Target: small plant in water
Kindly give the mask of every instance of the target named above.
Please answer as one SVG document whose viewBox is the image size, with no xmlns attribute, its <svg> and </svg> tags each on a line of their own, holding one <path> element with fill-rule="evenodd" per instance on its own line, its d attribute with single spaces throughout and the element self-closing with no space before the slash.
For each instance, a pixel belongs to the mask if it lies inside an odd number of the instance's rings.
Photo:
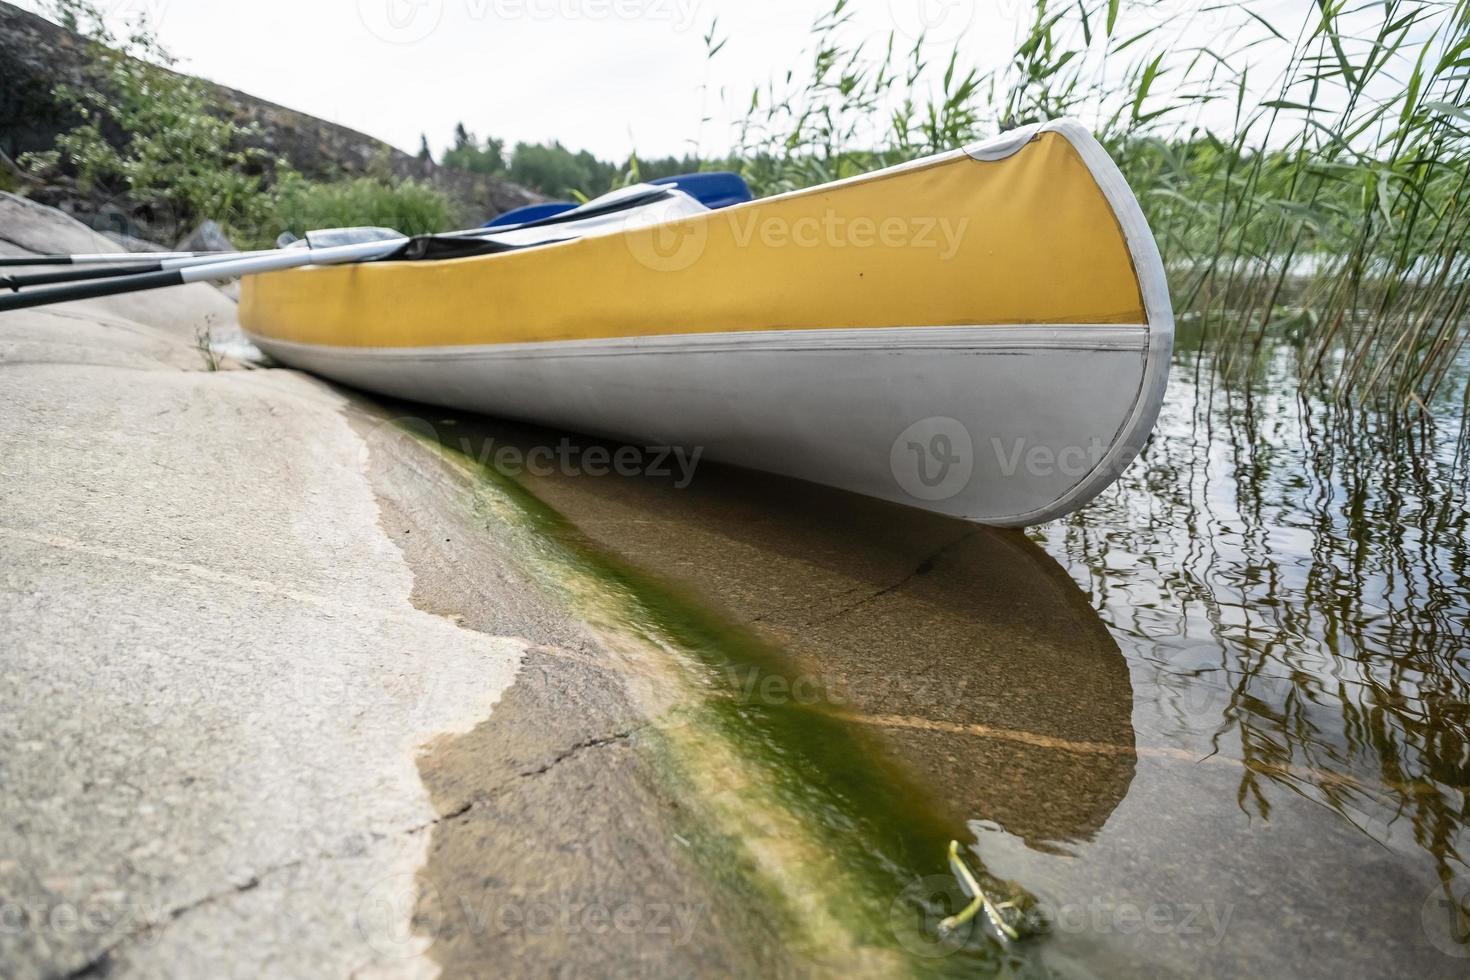
<svg viewBox="0 0 1470 980">
<path fill-rule="evenodd" d="M 1034 897 L 1012 885 L 1013 898 L 997 898 L 1000 893 L 997 884 L 987 888 L 961 855 L 959 843 L 951 840 L 948 853 L 948 863 L 963 892 L 973 900 L 965 908 L 941 921 L 939 927 L 941 933 L 949 933 L 973 920 L 982 913 L 989 928 L 1002 942 L 1017 941 L 1047 932 L 1048 924 Z"/>
<path fill-rule="evenodd" d="M 221 359 L 213 347 L 210 322 L 206 322 L 195 329 L 195 347 L 204 360 L 207 371 L 214 372 L 219 370 L 221 365 Z"/>
</svg>

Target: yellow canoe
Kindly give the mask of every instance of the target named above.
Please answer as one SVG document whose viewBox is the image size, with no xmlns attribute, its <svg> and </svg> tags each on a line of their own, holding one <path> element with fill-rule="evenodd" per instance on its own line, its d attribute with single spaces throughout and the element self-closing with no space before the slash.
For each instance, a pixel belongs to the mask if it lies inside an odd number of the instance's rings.
<svg viewBox="0 0 1470 980">
<path fill-rule="evenodd" d="M 667 222 L 636 212 L 614 233 L 471 258 L 314 268 L 249 277 L 242 282 L 241 321 L 254 343 L 284 363 L 371 391 L 650 444 L 700 448 L 710 457 L 987 523 L 1021 526 L 1051 520 L 1079 507 L 1111 483 L 1139 450 L 1154 424 L 1167 376 L 1174 321 L 1158 250 L 1135 199 L 1105 151 L 1081 125 L 1065 120 L 1020 129 L 980 144 L 853 179 Z"/>
</svg>

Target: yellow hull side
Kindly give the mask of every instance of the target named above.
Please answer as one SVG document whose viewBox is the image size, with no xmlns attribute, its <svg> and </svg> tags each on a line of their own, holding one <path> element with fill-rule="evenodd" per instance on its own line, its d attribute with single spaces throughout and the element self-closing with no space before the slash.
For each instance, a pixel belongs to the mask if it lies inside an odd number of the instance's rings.
<svg viewBox="0 0 1470 980">
<path fill-rule="evenodd" d="M 381 263 L 274 273 L 244 280 L 241 320 L 248 331 L 268 338 L 325 346 L 410 348 L 790 329 L 1049 323 L 1141 324 L 1147 322 L 1137 274 L 1114 212 L 1074 147 L 1060 134 L 1048 131 L 1005 160 L 981 161 L 962 155 L 874 177 L 760 201 L 661 226 L 498 255 L 436 262 Z"/>
</svg>

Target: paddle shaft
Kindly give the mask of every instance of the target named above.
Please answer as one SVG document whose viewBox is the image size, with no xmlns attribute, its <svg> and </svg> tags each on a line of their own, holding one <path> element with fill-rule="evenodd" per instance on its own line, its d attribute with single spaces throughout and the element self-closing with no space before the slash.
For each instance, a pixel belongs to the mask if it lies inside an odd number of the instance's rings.
<svg viewBox="0 0 1470 980">
<path fill-rule="evenodd" d="M 32 308 L 56 303 L 118 295 L 181 285 L 296 268 L 311 265 L 326 265 L 368 260 L 388 255 L 408 242 L 407 238 L 314 250 L 308 249 L 277 250 L 244 258 L 197 264 L 178 269 L 113 277 L 99 280 L 37 289 L 0 296 L 0 312 Z"/>
<path fill-rule="evenodd" d="M 65 271 L 7 276 L 0 276 L 0 289 L 8 289 L 14 292 L 29 287 L 99 279 L 161 271 L 165 271 L 163 264 L 155 262 L 146 264 L 123 264 L 86 268 L 72 268 Z"/>
<path fill-rule="evenodd" d="M 0 267 L 14 267 L 52 265 L 102 265 L 114 263 L 134 263 L 144 259 L 154 261 L 227 256 L 232 253 L 215 251 L 211 252 L 181 252 L 135 253 L 130 252 L 59 255 L 13 256 L 0 257 Z"/>
<path fill-rule="evenodd" d="M 276 249 L 256 252 L 220 253 L 206 257 L 183 257 L 151 262 L 128 264 L 111 264 L 68 268 L 61 271 L 0 276 L 0 288 L 18 291 L 23 288 L 172 270 L 198 265 L 217 263 L 223 261 L 231 261 L 257 255 L 272 254 Z"/>
<path fill-rule="evenodd" d="M 155 253 L 156 269 L 149 265 L 120 273 L 79 276 L 57 273 L 0 279 L 0 285 L 13 289 L 12 295 L 0 294 L 0 312 L 44 306 L 60 302 L 96 298 L 301 267 L 371 260 L 384 257 L 411 243 L 408 236 L 355 244 L 320 248 L 281 249 L 252 253 Z M 669 188 L 631 187 L 613 194 L 614 200 L 595 201 L 566 213 L 535 221 L 493 229 L 477 228 L 441 234 L 442 238 L 490 238 L 513 231 L 603 218 L 670 195 Z M 41 264 L 70 265 L 115 262 L 129 253 L 107 253 L 91 255 L 48 256 L 0 261 L 0 265 Z M 51 287 L 20 292 L 21 287 L 47 285 Z"/>
</svg>

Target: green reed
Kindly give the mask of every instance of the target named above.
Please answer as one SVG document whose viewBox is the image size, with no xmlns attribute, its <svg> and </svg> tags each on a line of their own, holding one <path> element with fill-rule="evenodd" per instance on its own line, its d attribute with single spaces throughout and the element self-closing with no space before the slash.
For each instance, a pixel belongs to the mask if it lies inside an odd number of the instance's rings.
<svg viewBox="0 0 1470 980">
<path fill-rule="evenodd" d="M 849 0 L 840 0 L 815 25 L 809 66 L 755 90 L 745 111 L 737 154 L 759 194 L 807 186 L 943 150 L 1011 126 L 1070 114 L 1090 125 L 1118 161 L 1149 217 L 1168 267 L 1177 314 L 1203 323 L 1207 346 L 1226 375 L 1248 380 L 1269 344 L 1287 342 L 1296 349 L 1302 375 L 1334 398 L 1416 411 L 1436 396 L 1466 338 L 1470 280 L 1470 104 L 1470 0 L 1315 0 L 1294 23 L 1274 23 L 1252 2 L 1197 8 L 1124 0 L 1037 1 L 1004 64 L 971 65 L 963 38 L 946 58 L 930 61 L 930 45 L 856 41 Z"/>
</svg>

